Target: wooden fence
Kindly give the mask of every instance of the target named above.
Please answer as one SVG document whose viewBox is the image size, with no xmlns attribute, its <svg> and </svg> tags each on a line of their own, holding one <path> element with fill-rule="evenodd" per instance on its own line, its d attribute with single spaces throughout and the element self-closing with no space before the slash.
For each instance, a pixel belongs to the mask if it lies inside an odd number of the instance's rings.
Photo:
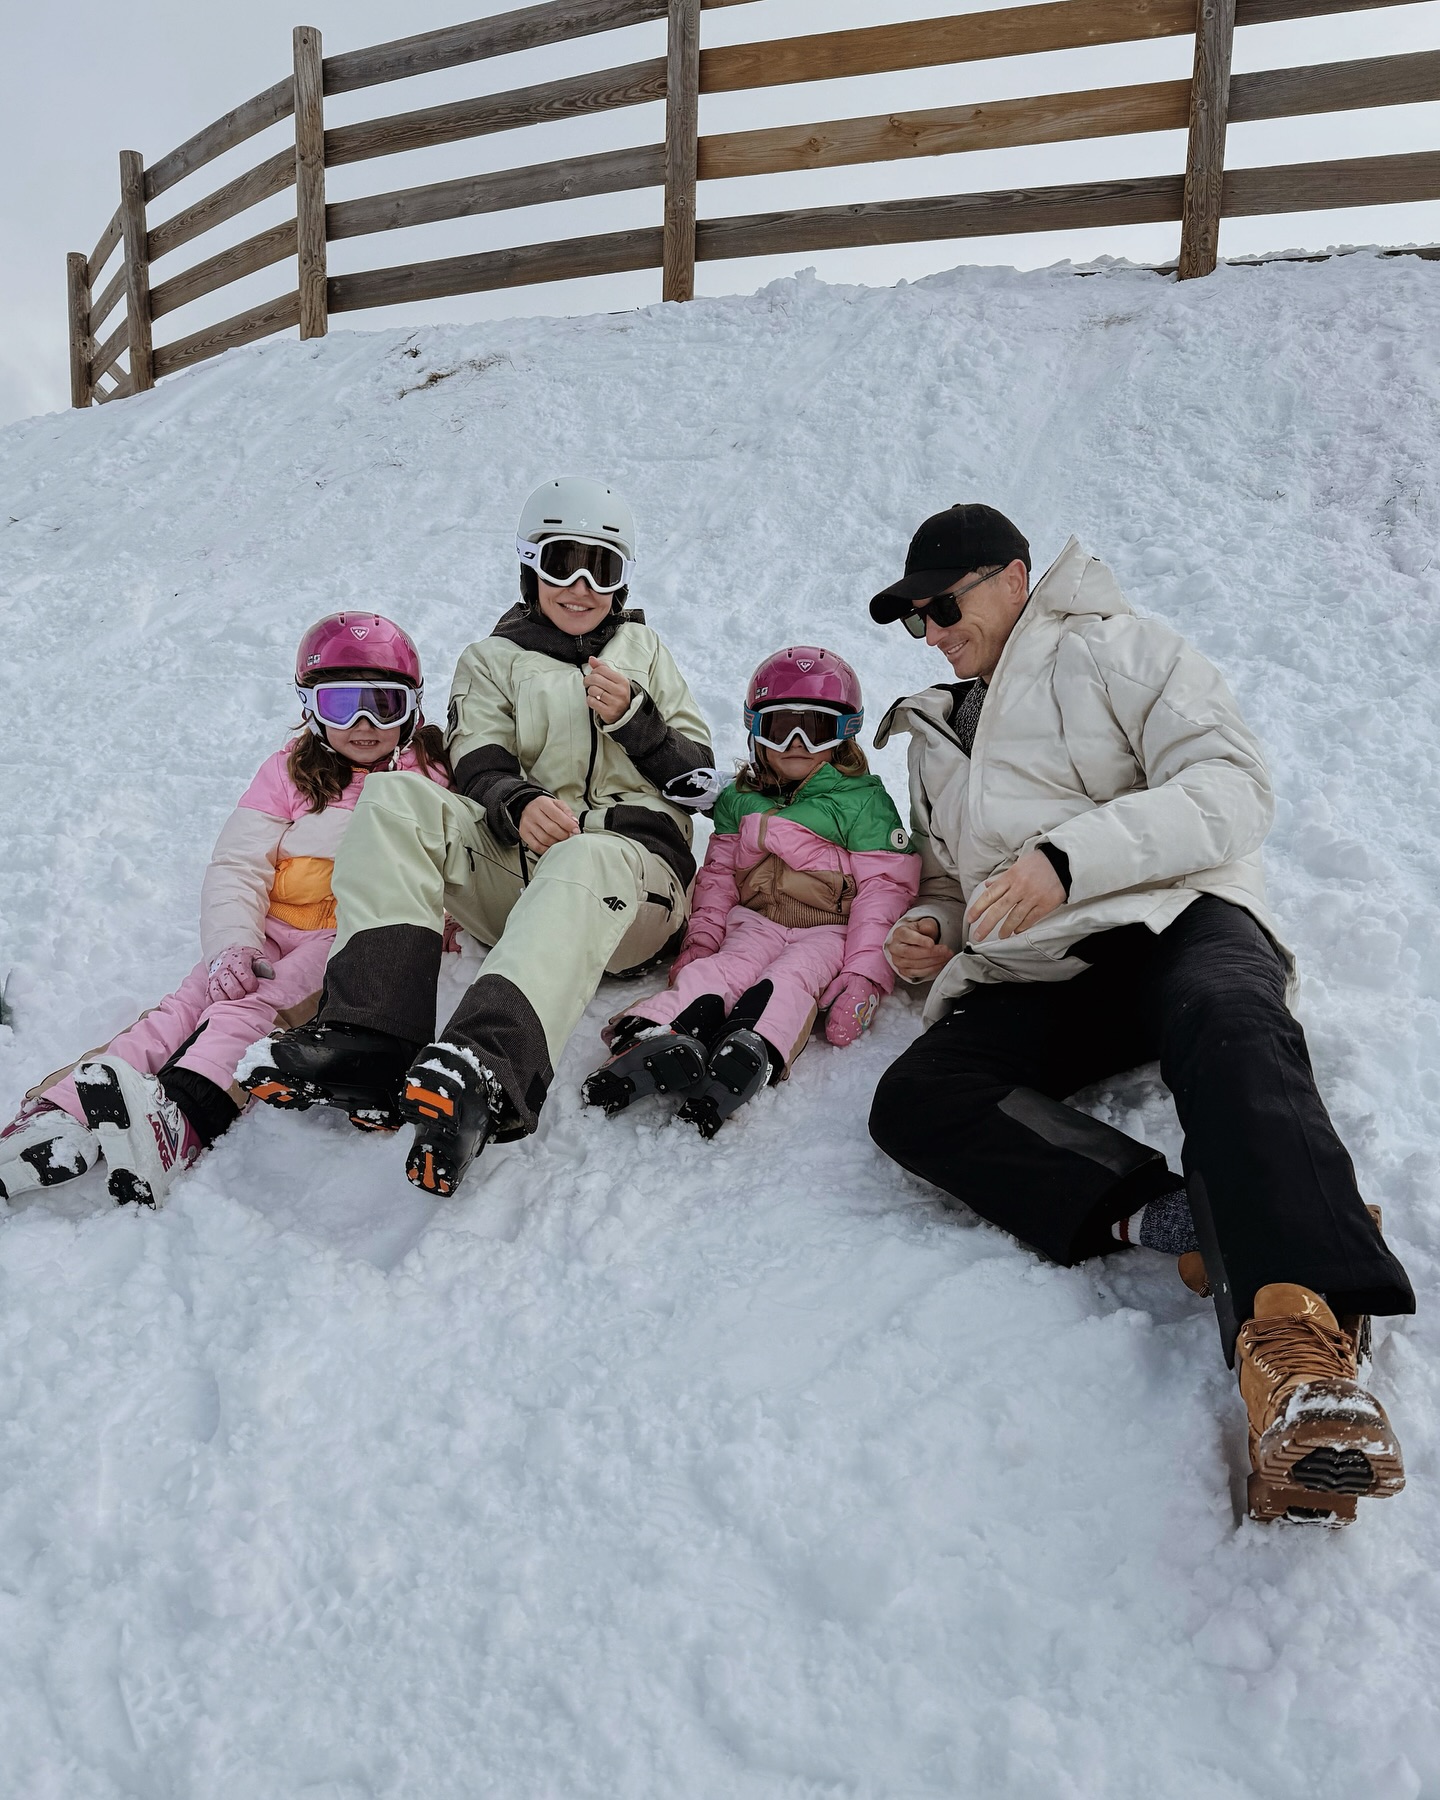
<svg viewBox="0 0 1440 1800">
<path fill-rule="evenodd" d="M 702 49 L 701 12 L 753 0 L 547 0 L 519 11 L 324 58 L 318 30 L 295 29 L 292 73 L 147 167 L 136 151 L 121 151 L 119 206 L 91 253 L 68 256 L 72 400 L 77 408 L 149 389 L 157 379 L 233 347 L 298 325 L 302 339 L 324 335 L 331 313 L 600 274 L 661 268 L 665 300 L 692 298 L 695 261 L 1038 231 L 1178 221 L 1181 279 L 1214 269 L 1221 218 L 1440 199 L 1440 151 L 1226 171 L 1227 124 L 1440 99 L 1440 50 L 1231 76 L 1235 29 L 1382 8 L 1404 0 L 1048 0 L 980 13 Z M 1084 47 L 1194 35 L 1193 78 L 699 137 L 699 96 Z M 697 181 L 1185 128 L 1189 136 L 1184 174 L 697 219 Z M 664 100 L 665 141 L 327 204 L 326 169 L 355 161 Z M 663 225 L 329 276 L 328 242 L 436 221 L 643 188 L 664 188 Z M 664 18 L 668 31 L 666 56 L 406 113 L 327 128 L 324 97 Z M 236 280 L 293 258 L 298 272 L 289 292 L 180 339 L 156 345 L 152 327 L 169 313 Z M 216 158 L 292 116 L 294 143 L 160 222 L 151 223 L 153 202 Z M 296 215 L 152 284 L 151 265 L 292 185 Z"/>
</svg>

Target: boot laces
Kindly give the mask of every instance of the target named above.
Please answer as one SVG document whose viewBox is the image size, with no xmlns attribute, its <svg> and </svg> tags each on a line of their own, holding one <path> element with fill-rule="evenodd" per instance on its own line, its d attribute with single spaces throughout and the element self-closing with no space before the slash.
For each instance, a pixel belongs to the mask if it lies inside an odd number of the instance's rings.
<svg viewBox="0 0 1440 1800">
<path fill-rule="evenodd" d="M 1317 1319 L 1297 1314 L 1278 1318 L 1249 1321 L 1245 1329 L 1251 1359 L 1271 1376 L 1290 1381 L 1325 1379 L 1355 1380 L 1357 1371 L 1349 1338 L 1341 1330 L 1332 1331 Z"/>
</svg>

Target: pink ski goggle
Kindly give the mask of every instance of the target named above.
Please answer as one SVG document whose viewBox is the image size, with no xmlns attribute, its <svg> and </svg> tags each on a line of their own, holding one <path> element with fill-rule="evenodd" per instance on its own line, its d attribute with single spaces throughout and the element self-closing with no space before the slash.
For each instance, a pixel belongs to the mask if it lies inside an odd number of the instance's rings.
<svg viewBox="0 0 1440 1800">
<path fill-rule="evenodd" d="M 779 751 L 787 751 L 797 737 L 808 753 L 815 754 L 837 747 L 859 735 L 863 725 L 863 712 L 815 707 L 805 708 L 782 704 L 747 711 L 746 721 L 752 743 Z"/>
<path fill-rule="evenodd" d="M 313 686 L 297 686 L 297 694 L 307 718 L 320 726 L 348 729 L 364 717 L 381 730 L 402 725 L 419 711 L 421 693 L 404 682 L 377 682 L 336 681 L 318 683 Z"/>
</svg>

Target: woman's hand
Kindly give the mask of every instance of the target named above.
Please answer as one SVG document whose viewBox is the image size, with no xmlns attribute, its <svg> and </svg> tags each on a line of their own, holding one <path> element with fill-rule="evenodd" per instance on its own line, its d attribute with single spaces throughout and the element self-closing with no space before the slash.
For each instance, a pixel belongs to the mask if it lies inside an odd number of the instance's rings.
<svg viewBox="0 0 1440 1800">
<path fill-rule="evenodd" d="M 584 678 L 587 705 L 606 724 L 614 725 L 624 714 L 631 703 L 632 692 L 629 680 L 600 659 L 591 656 Z"/>
<path fill-rule="evenodd" d="M 999 926 L 998 936 L 1004 940 L 1042 921 L 1066 902 L 1065 889 L 1051 862 L 1038 849 L 1023 854 L 1011 867 L 982 886 L 967 911 L 972 941 L 983 941 Z"/>
<path fill-rule="evenodd" d="M 900 921 L 891 932 L 886 947 L 892 964 L 904 980 L 915 982 L 933 979 L 953 956 L 954 952 L 939 942 L 940 926 L 936 919 L 928 916 Z"/>
<path fill-rule="evenodd" d="M 518 824 L 519 835 L 524 846 L 538 857 L 552 846 L 579 833 L 579 821 L 567 805 L 550 795 L 542 795 L 533 800 L 523 809 Z"/>
</svg>

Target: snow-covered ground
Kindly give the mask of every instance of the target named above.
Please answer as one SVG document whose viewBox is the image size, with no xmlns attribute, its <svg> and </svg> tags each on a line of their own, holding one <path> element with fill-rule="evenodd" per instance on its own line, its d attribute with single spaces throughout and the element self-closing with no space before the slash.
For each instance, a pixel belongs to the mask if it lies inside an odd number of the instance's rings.
<svg viewBox="0 0 1440 1800">
<path fill-rule="evenodd" d="M 195 958 L 197 887 L 215 830 L 294 714 L 287 669 L 302 625 L 344 604 L 395 613 L 420 639 L 438 713 L 455 655 L 509 604 L 518 502 L 547 474 L 601 472 L 632 495 L 643 531 L 637 598 L 678 653 L 727 755 L 739 751 L 742 680 L 765 649 L 819 638 L 860 666 L 872 710 L 946 672 L 932 653 L 865 615 L 920 516 L 961 497 L 993 500 L 1027 527 L 1042 567 L 1072 530 L 1113 564 L 1126 590 L 1217 659 L 1270 750 L 1280 801 L 1270 860 L 1274 905 L 1305 972 L 1301 1006 L 1323 1090 L 1420 1294 L 1420 1314 L 1379 1332 L 1375 1382 L 1403 1435 L 1411 1485 L 1337 1536 L 1240 1523 L 1243 1419 L 1209 1311 L 1149 1252 L 1058 1272 L 901 1175 L 870 1146 L 863 1121 L 877 1075 L 920 1028 L 913 997 L 886 1003 L 872 1037 L 846 1053 L 820 1045 L 710 1145 L 651 1106 L 612 1122 L 581 1111 L 575 1091 L 625 990 L 606 985 L 565 1057 L 538 1136 L 488 1154 L 457 1201 L 434 1206 L 403 1181 L 403 1143 L 362 1139 L 336 1117 L 247 1115 L 152 1217 L 116 1212 L 94 1178 L 15 1209 L 0 1228 L 0 1792 L 33 1800 L 673 1800 L 920 1800 L 920 1796 L 1221 1800 L 1440 1796 L 1440 1327 L 1434 1305 L 1440 1218 L 1440 264 L 1363 257 L 1230 271 L 1182 287 L 1143 273 L 963 272 L 884 292 L 787 280 L 754 297 L 632 314 L 275 342 L 230 355 L 123 405 L 31 421 L 0 433 L 0 957 L 14 1029 L 0 1029 L 0 1108 L 174 984 Z M 1174 1114 L 1152 1070 L 1088 1098 L 1178 1157 Z"/>
</svg>

